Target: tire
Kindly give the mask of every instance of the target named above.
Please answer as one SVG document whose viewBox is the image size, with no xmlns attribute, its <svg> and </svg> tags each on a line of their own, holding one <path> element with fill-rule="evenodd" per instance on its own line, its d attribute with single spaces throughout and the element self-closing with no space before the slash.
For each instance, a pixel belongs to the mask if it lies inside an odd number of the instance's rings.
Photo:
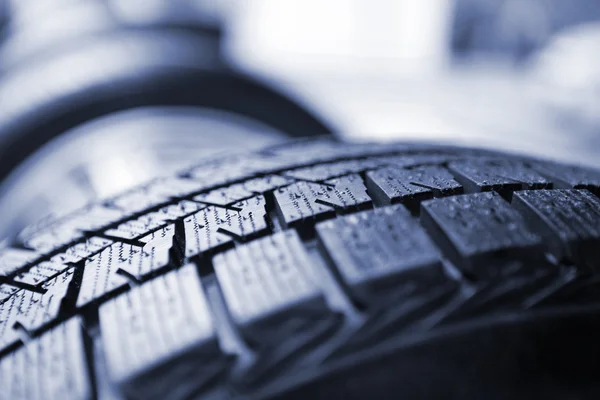
<svg viewBox="0 0 600 400">
<path fill-rule="evenodd" d="M 23 231 L 12 247 L 1 250 L 0 261 L 0 399 L 39 398 L 366 398 L 531 398 L 598 398 L 599 314 L 600 172 L 488 151 L 416 144 L 343 144 L 328 140 L 294 142 L 255 153 L 204 160 L 171 179 L 158 179 L 116 197 L 63 216 L 49 218 Z"/>
<path fill-rule="evenodd" d="M 124 34 L 105 35 L 82 49 L 78 47 L 66 52 L 56 54 L 46 62 L 31 63 L 27 68 L 17 69 L 3 75 L 0 85 L 0 98 L 16 98 L 20 99 L 5 106 L 0 114 L 0 181 L 22 162 L 57 137 L 90 121 L 97 120 L 121 111 L 147 107 L 189 107 L 227 112 L 258 121 L 291 137 L 313 136 L 331 134 L 333 129 L 309 112 L 304 105 L 291 99 L 267 83 L 228 68 L 197 48 L 203 43 L 193 35 L 132 32 Z M 95 59 L 98 52 L 103 54 L 102 61 L 115 67 L 99 75 L 82 67 L 74 61 Z M 75 86 L 55 78 L 55 71 L 62 65 L 82 72 Z M 133 51 L 145 55 L 128 59 L 128 66 L 122 66 L 113 60 L 123 60 L 122 54 Z"/>
</svg>

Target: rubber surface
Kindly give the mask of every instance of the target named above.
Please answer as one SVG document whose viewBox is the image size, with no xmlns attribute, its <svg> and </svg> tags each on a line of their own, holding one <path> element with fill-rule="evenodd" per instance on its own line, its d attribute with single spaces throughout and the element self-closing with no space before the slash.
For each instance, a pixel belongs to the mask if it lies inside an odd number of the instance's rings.
<svg viewBox="0 0 600 400">
<path fill-rule="evenodd" d="M 458 397 L 519 398 L 541 392 L 548 398 L 569 396 L 598 397 L 593 361 L 600 352 L 596 339 L 600 329 L 597 282 L 600 238 L 600 172 L 492 152 L 415 144 L 355 145 L 319 140 L 274 147 L 255 153 L 204 160 L 173 178 L 155 180 L 121 195 L 67 215 L 51 217 L 23 231 L 14 246 L 0 251 L 0 399 L 91 398 L 169 398 L 384 397 L 401 390 L 405 397 Z M 559 367 L 567 361 L 572 373 Z"/>
</svg>

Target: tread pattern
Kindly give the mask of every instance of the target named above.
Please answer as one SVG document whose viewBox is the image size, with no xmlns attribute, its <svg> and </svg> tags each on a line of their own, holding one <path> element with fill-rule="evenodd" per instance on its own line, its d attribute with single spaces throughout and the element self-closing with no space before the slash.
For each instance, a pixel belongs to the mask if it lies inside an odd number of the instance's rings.
<svg viewBox="0 0 600 400">
<path fill-rule="evenodd" d="M 424 202 L 422 206 L 423 214 L 423 224 L 440 247 L 445 250 L 451 260 L 458 266 L 474 275 L 481 276 L 492 276 L 497 273 L 496 268 L 490 261 L 496 258 L 506 259 L 541 254 L 541 238 L 527 228 L 523 217 L 507 203 L 495 192 L 456 196 L 443 199 L 437 199 Z"/>
<path fill-rule="evenodd" d="M 454 155 L 444 154 L 416 154 L 414 155 L 404 155 L 400 157 L 394 156 L 341 161 L 330 163 L 324 163 L 313 166 L 295 169 L 291 171 L 283 172 L 287 176 L 301 180 L 312 181 L 324 181 L 336 177 L 360 173 L 370 170 L 374 170 L 380 168 L 391 167 L 393 172 L 400 168 L 440 165 L 454 159 Z"/>
<path fill-rule="evenodd" d="M 206 160 L 172 178 L 157 179 L 114 198 L 67 215 L 51 217 L 23 231 L 17 247 L 0 249 L 0 372 L 0 398 L 88 398 L 97 396 L 95 379 L 106 380 L 127 398 L 186 398 L 192 395 L 246 398 L 283 393 L 298 384 L 295 377 L 307 382 L 344 368 L 348 360 L 359 364 L 385 343 L 401 343 L 406 334 L 430 331 L 447 324 L 461 324 L 479 317 L 579 302 L 600 301 L 591 289 L 597 280 L 600 209 L 600 172 L 486 152 L 422 145 L 344 145 L 328 141 L 313 141 L 273 147 L 250 155 L 230 154 Z M 90 351 L 89 334 L 95 350 Z"/>
<path fill-rule="evenodd" d="M 569 188 L 582 189 L 586 189 L 594 193 L 598 194 L 600 186 L 600 176 L 596 170 L 579 167 L 560 165 L 540 162 L 535 164 L 533 168 L 541 174 L 545 176 L 553 182 L 555 188 L 567 189 Z"/>
<path fill-rule="evenodd" d="M 114 238 L 118 238 L 128 240 L 138 239 L 143 236 L 147 235 L 148 233 L 166 225 L 170 222 L 189 215 L 199 210 L 204 207 L 197 203 L 189 201 L 182 201 L 177 204 L 164 207 L 155 212 L 143 215 L 133 220 L 130 220 L 104 232 L 104 234 Z"/>
<path fill-rule="evenodd" d="M 335 215 L 336 209 L 345 212 L 363 209 L 371 205 L 371 200 L 367 193 L 362 179 L 357 175 L 349 175 L 329 180 L 323 183 L 299 182 L 280 189 L 274 193 L 278 214 L 286 227 L 298 226 L 303 223 L 316 221 Z"/>
<path fill-rule="evenodd" d="M 4 277 L 9 276 L 19 270 L 25 265 L 34 261 L 41 256 L 40 254 L 34 251 L 19 249 L 14 249 L 9 248 L 0 250 L 0 277 Z"/>
<path fill-rule="evenodd" d="M 250 341 L 267 342 L 272 339 L 259 331 L 267 324 L 271 329 L 285 325 L 282 319 L 308 315 L 326 314 L 328 309 L 314 273 L 310 267 L 310 260 L 297 234 L 293 231 L 285 231 L 220 254 L 214 258 L 214 266 L 216 275 L 223 291 L 224 297 L 235 324 Z"/>
<path fill-rule="evenodd" d="M 180 196 L 201 188 L 201 185 L 197 182 L 179 178 L 164 178 L 157 179 L 145 185 L 135 188 L 112 199 L 108 203 L 113 207 L 119 209 L 130 215 L 149 209 L 166 202 L 175 197 Z"/>
<path fill-rule="evenodd" d="M 462 186 L 454 180 L 453 176 L 443 168 L 435 166 L 425 167 L 407 170 L 389 167 L 371 171 L 366 174 L 366 184 L 374 198 L 379 204 L 387 205 L 395 203 L 404 203 L 408 206 L 413 208 L 419 204 L 422 200 L 462 193 Z"/>
<path fill-rule="evenodd" d="M 78 307 L 83 307 L 113 292 L 122 289 L 130 283 L 130 276 L 140 281 L 160 269 L 169 265 L 169 247 L 162 246 L 143 248 L 119 242 L 114 244 L 87 261 L 83 270 L 83 274 L 76 305 Z"/>
<path fill-rule="evenodd" d="M 86 232 L 96 231 L 103 227 L 126 217 L 126 215 L 123 211 L 107 207 L 103 205 L 93 205 L 56 220 L 52 220 L 47 223 L 40 226 L 33 226 L 21 233 L 20 238 L 23 244 L 28 247 L 41 253 L 49 253 L 63 246 L 84 238 Z"/>
<path fill-rule="evenodd" d="M 10 400 L 15 399 L 30 399 L 34 400 L 53 399 L 83 399 L 92 397 L 85 359 L 83 344 L 81 323 L 77 318 L 73 318 L 42 335 L 39 339 L 3 358 L 0 363 L 0 399 Z"/>
<path fill-rule="evenodd" d="M 19 337 L 18 328 L 20 327 L 31 333 L 38 331 L 44 326 L 58 318 L 61 308 L 63 300 L 67 294 L 68 287 L 75 271 L 71 268 L 49 281 L 43 284 L 41 288 L 44 292 L 41 293 L 23 289 L 20 290 L 8 289 L 13 293 L 0 304 L 0 348 L 13 344 Z"/>
<path fill-rule="evenodd" d="M 68 269 L 70 265 L 76 264 L 90 257 L 114 242 L 105 238 L 93 237 L 83 242 L 69 247 L 64 253 L 60 253 L 54 256 L 48 261 L 44 261 L 38 264 L 32 264 L 29 268 L 23 269 L 13 277 L 13 282 L 18 282 L 27 284 L 33 286 L 39 286 Z"/>
<path fill-rule="evenodd" d="M 185 238 L 185 256 L 192 257 L 216 250 L 233 244 L 233 239 L 245 240 L 263 233 L 267 230 L 265 202 L 265 197 L 261 195 L 233 204 L 230 209 L 217 206 L 209 206 L 202 209 L 198 212 L 184 219 Z"/>
<path fill-rule="evenodd" d="M 465 188 L 469 192 L 475 192 L 496 190 L 500 191 L 505 190 L 513 191 L 523 189 L 544 189 L 553 187 L 551 182 L 534 170 L 528 167 L 523 163 L 512 161 L 470 161 L 457 162 L 451 163 L 449 167 L 454 174 L 456 178 Z"/>
<path fill-rule="evenodd" d="M 236 385 L 244 387 L 254 386 L 279 373 L 288 365 L 293 363 L 319 341 L 333 334 L 341 322 L 340 315 L 329 308 L 322 289 L 303 244 L 295 231 L 283 231 L 238 247 L 213 257 L 215 272 L 234 326 L 248 346 L 257 350 L 259 355 L 251 367 L 236 379 Z M 292 336 L 297 339 L 293 341 L 284 340 Z"/>
<path fill-rule="evenodd" d="M 538 190 L 540 191 L 520 192 L 515 193 L 513 204 L 524 214 L 531 227 L 541 234 L 547 244 L 548 250 L 554 254 L 558 259 L 567 259 L 582 267 L 597 273 L 600 265 L 600 201 L 587 190 Z"/>
<path fill-rule="evenodd" d="M 317 225 L 318 240 L 340 277 L 342 282 L 349 292 L 349 296 L 364 304 L 379 302 L 397 294 L 402 283 L 409 285 L 416 280 L 433 284 L 447 280 L 441 265 L 441 256 L 425 232 L 404 206 L 399 205 L 370 211 L 365 211 L 330 221 L 322 222 Z"/>
<path fill-rule="evenodd" d="M 262 195 L 277 188 L 287 185 L 294 182 L 292 179 L 277 175 L 268 175 L 268 176 L 252 179 L 248 181 L 223 188 L 217 189 L 195 196 L 194 200 L 204 203 L 221 206 L 228 206 L 240 201 L 251 197 L 255 195 Z"/>
<path fill-rule="evenodd" d="M 100 307 L 99 314 L 104 346 L 112 379 L 132 397 L 151 398 L 169 398 L 174 390 L 180 396 L 182 391 L 191 392 L 204 385 L 218 374 L 225 366 L 224 358 L 219 348 L 209 309 L 194 266 L 189 264 L 179 270 L 168 273 L 107 302 Z M 193 376 L 188 375 L 190 370 L 197 371 Z M 179 382 L 177 386 L 172 385 L 173 380 Z"/>
</svg>

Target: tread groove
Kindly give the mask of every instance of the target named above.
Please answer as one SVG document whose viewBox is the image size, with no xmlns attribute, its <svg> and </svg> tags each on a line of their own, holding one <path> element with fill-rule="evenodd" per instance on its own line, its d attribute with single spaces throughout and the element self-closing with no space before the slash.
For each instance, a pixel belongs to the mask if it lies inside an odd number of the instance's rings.
<svg viewBox="0 0 600 400">
<path fill-rule="evenodd" d="M 284 392 L 293 388 L 295 373 L 310 382 L 352 360 L 366 359 L 379 347 L 418 332 L 427 332 L 510 311 L 536 312 L 538 308 L 600 300 L 594 293 L 599 266 L 596 251 L 600 242 L 600 201 L 590 193 L 599 194 L 600 174 L 594 171 L 514 159 L 480 151 L 409 145 L 350 145 L 304 142 L 243 156 L 232 155 L 203 162 L 178 175 L 190 178 L 156 180 L 95 206 L 42 223 L 19 236 L 21 255 L 4 263 L 0 250 L 0 365 L 68 325 L 71 317 L 84 318 L 83 346 L 89 375 L 83 388 L 93 396 L 108 384 L 101 358 L 113 350 L 90 342 L 106 339 L 107 325 L 102 326 L 102 310 L 119 308 L 120 318 L 155 315 L 159 324 L 150 321 L 147 333 L 135 331 L 135 322 L 121 327 L 147 341 L 150 335 L 157 335 L 156 346 L 167 348 L 173 334 L 162 331 L 177 313 L 196 310 L 182 298 L 167 300 L 180 292 L 157 287 L 188 270 L 190 259 L 199 282 L 186 287 L 205 294 L 209 319 L 213 321 L 215 341 L 208 352 L 203 344 L 197 348 L 199 356 L 218 359 L 215 372 L 202 367 L 207 381 L 193 391 L 197 396 L 223 394 L 243 397 Z M 55 308 L 48 295 L 57 293 L 58 311 L 44 319 L 27 314 L 10 317 L 14 325 L 4 334 L 3 304 L 36 296 Z M 117 387 L 130 397 L 170 392 L 174 388 L 158 387 L 153 394 L 130 378 L 119 378 Z M 178 358 L 177 373 L 194 377 L 184 358 Z M 121 305 L 126 299 L 137 299 L 131 311 Z M 18 342 L 23 333 L 31 335 L 25 347 Z M 133 338 L 114 335 L 122 344 Z M 67 287 L 60 288 L 56 282 L 64 277 Z M 168 300 L 181 305 L 170 311 Z"/>
</svg>

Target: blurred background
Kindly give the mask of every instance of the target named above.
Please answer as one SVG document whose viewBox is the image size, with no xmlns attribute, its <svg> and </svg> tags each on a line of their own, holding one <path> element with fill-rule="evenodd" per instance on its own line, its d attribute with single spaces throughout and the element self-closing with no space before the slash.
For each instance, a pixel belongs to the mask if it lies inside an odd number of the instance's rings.
<svg viewBox="0 0 600 400">
<path fill-rule="evenodd" d="M 600 2 L 593 0 L 371 0 L 291 0 L 285 1 L 252 0 L 239 2 L 229 11 L 230 33 L 227 45 L 229 55 L 235 63 L 274 80 L 307 101 L 329 119 L 343 135 L 352 139 L 398 140 L 406 137 L 438 140 L 504 148 L 599 165 L 600 123 Z"/>
<path fill-rule="evenodd" d="M 258 147 L 304 135 L 330 133 L 352 141 L 391 141 L 409 139 L 501 149 L 600 168 L 600 2 L 594 0 L 63 0 L 0 0 L 0 168 L 3 172 L 0 189 L 1 238 L 50 213 L 63 213 L 99 198 L 110 196 L 159 175 L 167 175 L 203 156 Z"/>
</svg>

